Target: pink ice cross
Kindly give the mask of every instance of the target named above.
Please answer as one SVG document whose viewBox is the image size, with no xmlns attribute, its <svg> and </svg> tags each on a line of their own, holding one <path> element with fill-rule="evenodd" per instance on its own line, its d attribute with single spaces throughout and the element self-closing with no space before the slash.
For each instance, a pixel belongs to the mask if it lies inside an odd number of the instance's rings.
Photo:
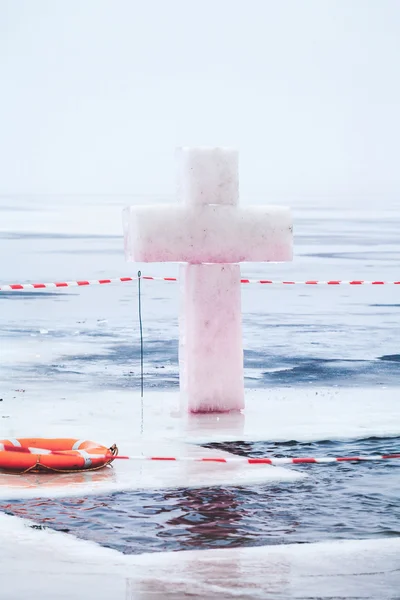
<svg viewBox="0 0 400 600">
<path fill-rule="evenodd" d="M 189 412 L 225 412 L 244 409 L 244 391 L 240 272 L 240 262 L 280 262 L 292 260 L 293 229 L 290 209 L 279 206 L 239 206 L 238 152 L 224 148 L 180 148 L 178 152 L 178 205 L 133 206 L 125 209 L 123 215 L 125 253 L 127 261 L 142 262 L 173 262 L 186 263 L 181 268 L 182 308 L 180 318 L 180 340 L 179 353 L 181 394 Z"/>
</svg>

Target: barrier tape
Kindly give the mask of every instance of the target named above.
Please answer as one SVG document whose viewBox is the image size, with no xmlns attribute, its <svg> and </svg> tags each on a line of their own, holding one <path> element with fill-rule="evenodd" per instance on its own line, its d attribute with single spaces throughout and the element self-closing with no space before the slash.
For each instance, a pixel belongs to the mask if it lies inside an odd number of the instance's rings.
<svg viewBox="0 0 400 600">
<path fill-rule="evenodd" d="M 140 455 L 128 456 L 118 455 L 113 457 L 113 460 L 156 461 L 171 462 L 194 462 L 213 463 L 258 464 L 278 465 L 297 464 L 325 464 L 330 463 L 353 462 L 381 461 L 386 460 L 400 459 L 400 453 L 393 454 L 361 456 L 325 457 L 302 457 L 260 458 L 234 457 L 190 457 L 152 456 L 144 456 Z M 57 455 L 68 456 L 68 452 L 42 450 L 38 448 L 22 448 L 16 447 L 10 444 L 2 444 L 3 449 L 6 451 L 36 454 L 44 453 L 48 454 Z M 103 458 L 99 455 L 91 455 L 88 450 L 86 457 L 91 458 Z"/>
<path fill-rule="evenodd" d="M 78 287 L 93 285 L 98 285 L 129 282 L 136 281 L 138 277 L 123 277 L 119 278 L 114 278 L 94 280 L 84 280 L 60 282 L 40 283 L 11 284 L 1 285 L 0 288 L 0 292 L 5 291 L 18 291 L 23 290 L 28 291 L 40 289 L 55 288 Z"/>
<path fill-rule="evenodd" d="M 138 277 L 121 277 L 119 278 L 112 278 L 93 280 L 84 280 L 60 282 L 40 283 L 10 284 L 0 285 L 0 292 L 27 291 L 56 288 L 79 287 L 130 282 L 136 281 Z M 347 285 L 353 286 L 368 285 L 400 285 L 400 281 L 378 281 L 356 280 L 329 280 L 279 281 L 259 279 L 260 280 L 243 278 L 239 281 L 244 284 L 279 285 L 326 285 L 330 286 Z M 169 282 L 177 282 L 179 278 L 173 277 L 163 277 L 141 276 L 142 280 L 160 281 Z"/>
</svg>

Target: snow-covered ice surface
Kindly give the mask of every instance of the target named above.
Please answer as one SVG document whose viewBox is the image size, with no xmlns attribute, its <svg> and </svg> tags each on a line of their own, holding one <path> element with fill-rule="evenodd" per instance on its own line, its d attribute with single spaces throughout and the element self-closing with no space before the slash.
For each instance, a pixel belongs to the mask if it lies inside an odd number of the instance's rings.
<svg viewBox="0 0 400 600">
<path fill-rule="evenodd" d="M 0 565 L 1 597 L 8 600 L 27 598 L 31 600 L 63 600 L 91 598 L 98 600 L 151 600 L 155 598 L 172 598 L 223 599 L 230 598 L 274 600 L 298 599 L 302 600 L 343 598 L 379 600 L 397 598 L 400 587 L 400 539 L 359 541 L 264 547 L 148 554 L 128 556 L 61 533 L 36 530 L 32 523 L 0 515 Z"/>
<path fill-rule="evenodd" d="M 136 284 L 46 292 L 0 294 L 1 359 L 0 364 L 0 437 L 67 436 L 91 439 L 110 445 L 116 441 L 122 454 L 222 455 L 230 446 L 218 442 L 246 442 L 256 452 L 274 442 L 312 442 L 348 440 L 363 447 L 365 440 L 377 435 L 398 450 L 400 438 L 398 318 L 400 286 L 313 288 L 244 286 L 242 295 L 244 330 L 246 397 L 246 414 L 188 417 L 179 411 L 177 363 L 179 294 L 177 285 L 143 281 L 143 309 L 145 344 L 145 396 L 142 408 L 139 390 L 139 347 Z M 390 471 L 357 471 L 371 489 L 384 491 L 375 497 L 374 518 L 392 519 L 384 539 L 249 548 L 165 553 L 130 556 L 49 530 L 37 531 L 14 517 L 0 515 L 0 599 L 38 598 L 105 597 L 122 598 L 183 597 L 191 592 L 197 597 L 290 598 L 398 598 L 400 551 L 394 508 L 386 492 L 396 468 L 393 464 Z M 1 283 L 118 277 L 135 273 L 124 261 L 121 216 L 122 206 L 136 199 L 78 198 L 20 198 L 0 198 L 0 229 Z M 282 265 L 245 265 L 241 270 L 247 277 L 281 279 L 365 279 L 398 280 L 400 210 L 393 206 L 353 205 L 351 209 L 328 202 L 317 207 L 295 206 L 295 263 Z M 66 476 L 0 476 L 1 503 L 25 498 L 28 518 L 34 497 L 116 498 L 119 492 L 136 494 L 145 489 L 147 499 L 158 490 L 205 489 L 240 490 L 237 513 L 248 492 L 270 486 L 276 495 L 294 482 L 313 481 L 313 467 L 282 469 L 268 466 L 134 463 L 120 460 L 112 470 Z M 177 275 L 177 265 L 136 265 L 146 274 Z M 361 491 L 356 488 L 345 506 L 337 506 L 337 523 L 349 513 Z M 208 519 L 215 517 L 224 520 L 224 508 L 209 506 Z M 141 530 L 141 536 L 160 526 L 156 515 Z M 360 509 L 367 525 L 372 509 L 366 498 Z M 202 534 L 202 547 L 213 547 L 212 534 Z M 182 535 L 177 526 L 171 532 L 180 550 Z M 114 518 L 106 507 L 98 516 L 100 521 Z M 330 537 L 322 522 L 321 542 Z M 185 530 L 186 548 L 190 545 L 190 527 Z M 85 531 L 85 512 L 81 513 L 80 530 Z M 348 470 L 347 486 L 351 491 L 352 469 Z M 360 539 L 367 536 L 357 520 Z M 212 450 L 198 444 L 218 443 Z M 18 577 L 22 567 L 29 577 Z"/>
<path fill-rule="evenodd" d="M 40 389 L 34 393 L 20 391 L 18 399 L 5 398 L 0 409 L 2 416 L 7 416 L 6 426 L 2 428 L 4 438 L 11 437 L 23 437 L 19 432 L 24 430 L 24 437 L 38 437 L 40 432 L 45 431 L 47 437 L 70 437 L 72 432 L 74 437 L 98 441 L 110 446 L 116 442 L 122 455 L 169 456 L 223 456 L 227 453 L 208 450 L 195 445 L 184 444 L 184 440 L 192 439 L 190 420 L 180 415 L 178 394 L 174 392 L 151 392 L 145 395 L 142 420 L 140 394 L 126 391 L 69 393 L 62 389 L 52 389 L 52 399 Z M 46 474 L 42 475 L 17 477 L 10 475 L 0 475 L 0 498 L 79 495 L 135 489 L 162 488 L 186 486 L 197 487 L 213 485 L 239 485 L 249 483 L 272 481 L 293 481 L 304 476 L 278 467 L 223 464 L 207 465 L 203 464 L 147 462 L 121 460 L 114 463 L 114 468 L 91 473 L 50 477 Z M 204 431 L 199 420 L 199 432 Z M 39 418 L 32 414 L 32 406 Z"/>
</svg>

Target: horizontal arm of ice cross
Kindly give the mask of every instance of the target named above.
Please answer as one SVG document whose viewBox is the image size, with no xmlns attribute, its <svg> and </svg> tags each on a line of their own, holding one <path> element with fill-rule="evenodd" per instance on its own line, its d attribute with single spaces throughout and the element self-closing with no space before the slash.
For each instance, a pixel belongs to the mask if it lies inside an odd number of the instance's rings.
<svg viewBox="0 0 400 600">
<path fill-rule="evenodd" d="M 129 207 L 124 210 L 125 255 L 128 261 L 147 262 L 229 263 L 275 261 L 292 261 L 293 226 L 290 208 L 275 206 L 256 206 L 239 208 L 234 206 L 208 205 L 195 207 L 155 205 L 150 207 Z"/>
</svg>

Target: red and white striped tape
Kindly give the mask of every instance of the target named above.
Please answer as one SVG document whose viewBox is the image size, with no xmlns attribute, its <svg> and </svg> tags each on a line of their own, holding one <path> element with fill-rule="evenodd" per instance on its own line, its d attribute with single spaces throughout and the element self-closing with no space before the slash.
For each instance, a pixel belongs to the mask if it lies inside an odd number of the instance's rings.
<svg viewBox="0 0 400 600">
<path fill-rule="evenodd" d="M 385 460 L 400 459 L 400 453 L 393 453 L 395 454 L 359 456 L 327 457 L 296 457 L 266 458 L 228 457 L 193 457 L 149 456 L 135 455 L 131 456 L 117 455 L 112 459 L 142 461 L 187 462 L 220 463 L 227 464 L 231 463 L 240 464 L 261 464 L 276 465 L 299 464 L 320 464 L 350 462 L 381 461 Z M 2 449 L 6 451 L 28 453 L 37 455 L 42 454 L 62 455 L 66 456 L 69 452 L 61 451 L 51 451 L 33 447 L 29 448 L 22 448 L 7 444 L 2 444 Z M 88 450 L 85 454 L 88 458 L 101 458 L 101 455 L 91 455 Z"/>
<path fill-rule="evenodd" d="M 224 457 L 190 457 L 144 456 L 116 456 L 115 459 L 130 460 L 158 461 L 189 462 L 218 463 L 226 463 L 259 464 L 278 465 L 311 463 L 315 464 L 324 463 L 356 462 L 367 461 L 378 461 L 394 459 L 400 459 L 400 453 L 389 455 L 376 455 L 348 457 L 293 457 L 271 458 Z"/>
<path fill-rule="evenodd" d="M 41 289 L 75 287 L 79 287 L 130 282 L 137 281 L 138 277 L 121 277 L 119 278 L 112 278 L 93 280 L 83 280 L 59 282 L 39 283 L 11 284 L 0 285 L 0 292 L 40 290 Z M 368 285 L 400 285 L 400 281 L 379 281 L 357 280 L 325 280 L 285 281 L 278 281 L 262 279 L 252 279 L 242 278 L 240 283 L 245 284 L 278 285 L 290 286 L 293 285 L 326 285 L 330 286 L 347 285 L 353 286 Z M 141 276 L 140 280 L 145 280 L 169 282 L 177 282 L 179 278 L 173 277 L 165 277 Z"/>
<path fill-rule="evenodd" d="M 114 278 L 94 280 L 82 280 L 61 282 L 39 283 L 11 284 L 0 285 L 0 291 L 18 291 L 23 290 L 27 291 L 40 289 L 53 288 L 79 287 L 93 285 L 97 285 L 130 282 L 137 280 L 137 277 L 123 277 L 119 278 Z"/>
</svg>

